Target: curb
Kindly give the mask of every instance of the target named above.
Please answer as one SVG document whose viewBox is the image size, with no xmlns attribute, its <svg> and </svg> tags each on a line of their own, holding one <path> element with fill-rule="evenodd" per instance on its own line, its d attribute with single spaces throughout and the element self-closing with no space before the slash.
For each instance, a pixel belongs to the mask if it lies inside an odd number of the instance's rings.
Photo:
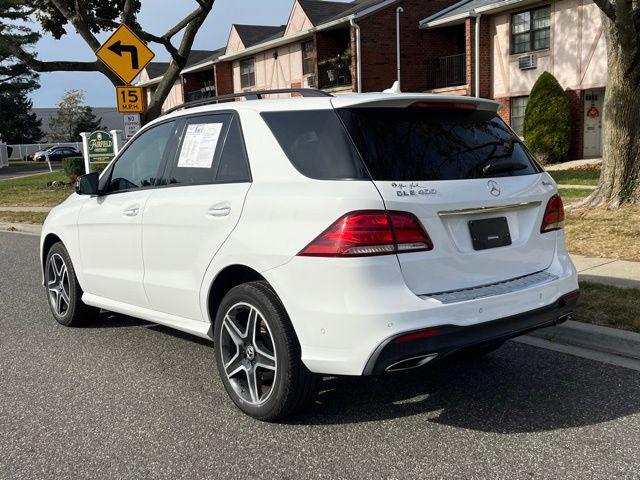
<svg viewBox="0 0 640 480">
<path fill-rule="evenodd" d="M 568 321 L 560 325 L 542 329 L 529 333 L 528 336 L 543 339 L 554 343 L 573 346 L 615 355 L 640 361 L 640 334 L 608 327 L 594 325 L 573 321 Z"/>
<path fill-rule="evenodd" d="M 24 234 L 35 235 L 39 236 L 42 229 L 42 225 L 31 224 L 17 223 L 0 223 L 0 232 L 13 233 L 19 233 Z"/>
</svg>

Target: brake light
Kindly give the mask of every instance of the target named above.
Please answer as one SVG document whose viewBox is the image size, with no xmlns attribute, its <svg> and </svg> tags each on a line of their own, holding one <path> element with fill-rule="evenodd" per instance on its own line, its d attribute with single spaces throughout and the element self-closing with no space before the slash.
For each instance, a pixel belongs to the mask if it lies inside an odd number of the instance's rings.
<svg viewBox="0 0 640 480">
<path fill-rule="evenodd" d="M 393 340 L 393 343 L 403 343 L 428 337 L 432 336 L 437 335 L 441 332 L 437 329 L 431 329 L 429 330 L 424 330 L 403 335 Z"/>
<path fill-rule="evenodd" d="M 442 110 L 446 109 L 451 110 L 451 109 L 464 110 L 477 110 L 477 105 L 473 103 L 467 102 L 441 102 L 417 101 L 409 105 L 409 108 L 418 109 L 429 109 Z"/>
<path fill-rule="evenodd" d="M 546 207 L 540 232 L 545 233 L 562 229 L 564 226 L 565 215 L 563 203 L 561 198 L 558 194 L 554 194 L 549 200 Z"/>
<path fill-rule="evenodd" d="M 301 251 L 298 256 L 344 257 L 370 256 L 432 250 L 433 246 L 431 240 L 417 218 L 412 214 L 408 212 L 374 210 L 350 212 L 342 216 Z"/>
</svg>

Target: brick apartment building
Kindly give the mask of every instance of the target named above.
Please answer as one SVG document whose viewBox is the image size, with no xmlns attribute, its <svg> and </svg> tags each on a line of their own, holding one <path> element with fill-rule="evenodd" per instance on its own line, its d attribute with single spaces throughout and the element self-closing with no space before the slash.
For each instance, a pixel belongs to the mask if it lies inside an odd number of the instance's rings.
<svg viewBox="0 0 640 480">
<path fill-rule="evenodd" d="M 536 79 L 545 69 L 554 74 L 566 91 L 571 104 L 573 136 L 570 157 L 575 158 L 600 156 L 603 97 L 607 79 L 606 46 L 598 7 L 589 0 L 556 0 L 552 1 L 508 0 L 358 0 L 349 3 L 320 0 L 295 0 L 286 23 L 277 26 L 255 25 L 232 25 L 226 47 L 210 52 L 197 51 L 172 91 L 165 108 L 196 98 L 212 95 L 264 89 L 311 87 L 337 93 L 379 91 L 389 88 L 398 78 L 396 47 L 399 39 L 402 91 L 473 95 L 496 99 L 502 104 L 501 115 L 520 134 L 529 93 Z M 149 73 L 143 74 L 141 84 L 150 89 L 158 82 L 166 65 L 151 64 Z"/>
</svg>

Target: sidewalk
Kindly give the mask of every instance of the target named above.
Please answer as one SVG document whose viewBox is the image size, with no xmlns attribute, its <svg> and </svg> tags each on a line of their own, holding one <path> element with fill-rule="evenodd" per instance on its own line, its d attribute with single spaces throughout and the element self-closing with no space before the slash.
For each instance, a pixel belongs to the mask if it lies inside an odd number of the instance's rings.
<svg viewBox="0 0 640 480">
<path fill-rule="evenodd" d="M 564 170 L 568 170 L 576 167 L 580 167 L 589 166 L 593 165 L 594 167 L 601 164 L 602 160 L 601 158 L 593 158 L 591 159 L 582 159 L 564 162 L 557 164 L 546 165 L 544 168 L 548 171 Z"/>
<path fill-rule="evenodd" d="M 596 257 L 591 257 L 574 254 L 570 255 L 578 271 L 580 280 L 589 281 L 606 284 L 618 287 L 627 288 L 631 287 L 640 288 L 640 262 L 636 262 Z"/>
<path fill-rule="evenodd" d="M 55 207 L 50 207 L 28 206 L 0 206 L 0 211 L 19 212 L 42 212 L 47 213 Z"/>
</svg>

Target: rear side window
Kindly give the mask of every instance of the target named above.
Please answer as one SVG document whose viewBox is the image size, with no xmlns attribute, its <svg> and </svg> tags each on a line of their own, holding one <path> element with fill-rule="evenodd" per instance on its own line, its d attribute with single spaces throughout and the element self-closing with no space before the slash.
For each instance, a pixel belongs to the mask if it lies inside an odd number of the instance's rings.
<svg viewBox="0 0 640 480">
<path fill-rule="evenodd" d="M 261 114 L 285 153 L 296 169 L 305 176 L 315 179 L 328 180 L 369 179 L 365 168 L 346 132 L 335 112 L 331 110 L 290 111 L 282 112 L 265 112 Z"/>
<path fill-rule="evenodd" d="M 174 159 L 169 166 L 163 182 L 170 185 L 194 185 L 211 184 L 219 182 L 250 182 L 250 175 L 239 122 L 232 114 L 216 114 L 189 118 L 185 123 L 182 133 L 182 137 Z"/>
<path fill-rule="evenodd" d="M 374 180 L 397 181 L 418 181 L 457 180 L 534 174 L 542 171 L 529 154 L 520 140 L 494 112 L 457 109 L 407 108 L 354 108 L 337 110 Z"/>
</svg>

